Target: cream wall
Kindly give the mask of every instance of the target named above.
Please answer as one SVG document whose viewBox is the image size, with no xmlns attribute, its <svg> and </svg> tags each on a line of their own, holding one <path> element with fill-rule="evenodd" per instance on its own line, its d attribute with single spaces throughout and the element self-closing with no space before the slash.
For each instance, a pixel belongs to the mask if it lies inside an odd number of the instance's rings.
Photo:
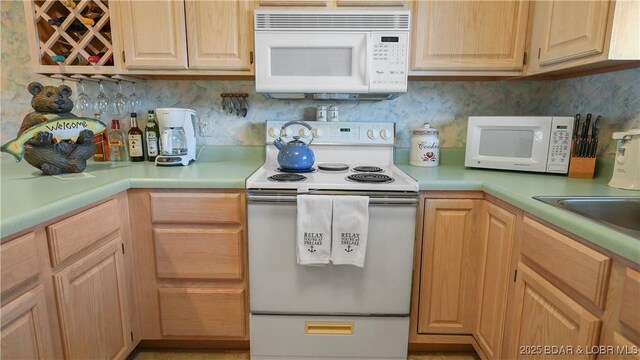
<svg viewBox="0 0 640 360">
<path fill-rule="evenodd" d="M 340 120 L 345 121 L 396 121 L 400 146 L 408 146 L 411 130 L 428 121 L 440 131 L 442 146 L 453 147 L 464 146 L 466 135 L 466 120 L 471 115 L 573 115 L 578 112 L 600 114 L 605 118 L 601 139 L 610 139 L 611 132 L 640 126 L 640 68 L 622 71 L 557 81 L 507 80 L 497 81 L 411 81 L 407 93 L 392 101 L 365 103 L 346 102 L 325 104 L 337 104 L 340 108 Z M 157 81 L 148 81 L 139 87 L 138 92 L 144 99 L 140 111 L 146 113 L 147 109 L 172 106 L 193 108 L 202 117 L 212 122 L 215 129 L 213 137 L 198 139 L 201 144 L 233 145 L 237 144 L 250 145 L 262 144 L 264 135 L 263 122 L 268 119 L 312 119 L 318 102 L 297 102 L 267 100 L 254 92 L 254 83 L 250 81 Z M 24 115 L 31 110 L 30 103 L 31 97 L 25 88 L 30 81 L 39 81 L 45 84 L 59 85 L 60 81 L 33 74 L 29 65 L 29 53 L 22 2 L 18 1 L 1 1 L 1 101 L 0 138 L 3 143 L 15 136 Z M 247 118 L 240 118 L 221 112 L 220 92 L 249 92 L 250 109 Z M 605 140 L 601 149 L 602 154 L 612 155 L 615 149 L 614 142 Z M 87 88 L 92 96 L 97 93 L 96 87 L 92 85 Z M 110 83 L 106 88 L 115 95 L 115 88 Z M 118 115 L 102 116 L 107 120 Z"/>
</svg>

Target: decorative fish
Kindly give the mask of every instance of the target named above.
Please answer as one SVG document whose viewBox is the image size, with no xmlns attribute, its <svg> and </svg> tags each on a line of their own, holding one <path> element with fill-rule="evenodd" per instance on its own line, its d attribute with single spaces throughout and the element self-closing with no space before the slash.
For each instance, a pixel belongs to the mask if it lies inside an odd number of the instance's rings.
<svg viewBox="0 0 640 360">
<path fill-rule="evenodd" d="M 42 132 L 51 132 L 55 140 L 73 140 L 77 139 L 79 133 L 83 130 L 90 130 L 95 134 L 102 132 L 106 129 L 106 125 L 98 120 L 90 118 L 77 117 L 75 118 L 59 118 L 43 122 L 33 126 L 28 129 L 15 139 L 3 145 L 0 149 L 0 151 L 8 153 L 12 155 L 19 161 L 23 158 L 25 149 L 24 146 L 25 142 Z"/>
</svg>

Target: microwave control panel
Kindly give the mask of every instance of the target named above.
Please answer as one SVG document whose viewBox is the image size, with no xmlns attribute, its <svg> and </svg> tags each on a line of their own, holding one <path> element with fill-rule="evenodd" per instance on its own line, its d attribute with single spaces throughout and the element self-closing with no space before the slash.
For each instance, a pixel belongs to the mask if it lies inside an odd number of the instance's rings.
<svg viewBox="0 0 640 360">
<path fill-rule="evenodd" d="M 408 57 L 408 33 L 384 33 L 372 32 L 371 37 L 372 65 L 370 81 L 370 92 L 385 92 L 406 91 L 407 87 Z"/>
<path fill-rule="evenodd" d="M 571 136 L 573 132 L 573 117 L 553 117 L 552 122 L 548 157 L 547 162 L 547 172 L 554 173 L 567 173 L 569 164 L 570 156 Z"/>
</svg>

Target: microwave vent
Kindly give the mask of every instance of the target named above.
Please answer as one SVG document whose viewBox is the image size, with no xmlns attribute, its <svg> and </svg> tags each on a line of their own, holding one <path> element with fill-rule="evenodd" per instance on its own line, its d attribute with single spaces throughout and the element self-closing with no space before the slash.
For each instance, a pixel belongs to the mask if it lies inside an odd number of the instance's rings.
<svg viewBox="0 0 640 360">
<path fill-rule="evenodd" d="M 307 13 L 293 12 L 289 13 L 285 12 L 259 12 L 257 11 L 255 15 L 255 31 L 268 30 L 360 30 L 365 31 L 384 30 L 408 31 L 410 26 L 410 19 L 408 11 L 400 11 L 396 13 L 389 12 L 385 13 L 380 12 L 370 13 Z"/>
</svg>

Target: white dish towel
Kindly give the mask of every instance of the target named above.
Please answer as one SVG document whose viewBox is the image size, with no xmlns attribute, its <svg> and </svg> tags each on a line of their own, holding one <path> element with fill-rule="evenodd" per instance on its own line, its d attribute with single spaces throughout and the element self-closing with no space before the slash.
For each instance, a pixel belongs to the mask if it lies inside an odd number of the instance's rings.
<svg viewBox="0 0 640 360">
<path fill-rule="evenodd" d="M 369 198 L 365 196 L 333 196 L 333 216 L 331 260 L 333 264 L 340 265 L 345 264 L 360 267 L 364 267 L 366 253 L 369 218 L 368 210 Z"/>
<path fill-rule="evenodd" d="M 329 264 L 331 251 L 331 231 L 332 209 L 332 196 L 297 195 L 297 216 L 296 245 L 297 263 L 303 265 L 320 265 Z"/>
</svg>

